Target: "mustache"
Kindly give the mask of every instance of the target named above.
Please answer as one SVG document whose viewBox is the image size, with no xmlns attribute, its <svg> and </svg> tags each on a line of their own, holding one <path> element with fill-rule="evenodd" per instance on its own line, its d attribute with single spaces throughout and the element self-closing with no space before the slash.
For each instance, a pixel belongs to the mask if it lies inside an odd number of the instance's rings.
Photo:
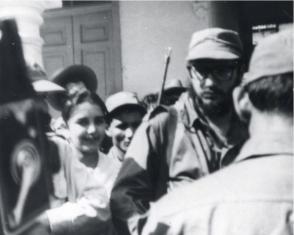
<svg viewBox="0 0 294 235">
<path fill-rule="evenodd" d="M 226 96 L 226 94 L 221 90 L 215 87 L 209 87 L 211 88 L 206 88 L 202 89 L 202 94 L 212 94 L 222 96 Z"/>
<path fill-rule="evenodd" d="M 89 141 L 94 140 L 98 140 L 102 138 L 102 136 L 98 135 L 86 135 L 81 138 L 84 140 L 91 140 Z"/>
</svg>

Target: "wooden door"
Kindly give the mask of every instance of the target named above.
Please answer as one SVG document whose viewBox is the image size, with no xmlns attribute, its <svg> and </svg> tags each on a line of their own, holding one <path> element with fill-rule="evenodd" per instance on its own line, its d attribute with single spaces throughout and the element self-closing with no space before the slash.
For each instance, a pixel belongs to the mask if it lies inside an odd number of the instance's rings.
<svg viewBox="0 0 294 235">
<path fill-rule="evenodd" d="M 66 66 L 74 63 L 73 53 L 74 55 L 73 46 L 72 28 L 71 17 L 66 15 L 65 17 L 61 17 L 49 19 L 46 19 L 45 24 L 41 31 L 42 36 L 44 40 L 43 52 L 43 56 L 44 64 L 46 71 L 50 77 L 55 71 Z"/>
<path fill-rule="evenodd" d="M 43 55 L 44 65 L 49 77 L 57 70 L 72 64 L 84 64 L 92 68 L 96 73 L 98 81 L 97 93 L 104 99 L 106 96 L 122 89 L 121 67 L 120 40 L 118 9 L 118 3 L 115 2 L 111 3 L 86 7 L 75 7 L 67 9 L 55 10 L 45 13 L 45 18 L 41 33 L 44 39 Z"/>
</svg>

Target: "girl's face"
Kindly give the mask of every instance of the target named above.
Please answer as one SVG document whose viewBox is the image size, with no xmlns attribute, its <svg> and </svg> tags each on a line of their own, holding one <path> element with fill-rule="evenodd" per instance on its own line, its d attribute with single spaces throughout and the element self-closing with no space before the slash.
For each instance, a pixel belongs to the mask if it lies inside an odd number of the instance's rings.
<svg viewBox="0 0 294 235">
<path fill-rule="evenodd" d="M 105 120 L 104 115 L 101 108 L 97 105 L 89 102 L 85 102 L 80 104 L 79 104 L 73 109 L 71 114 L 67 123 L 70 134 L 71 141 L 78 150 L 83 153 L 96 153 L 103 139 L 105 134 L 106 124 Z"/>
</svg>

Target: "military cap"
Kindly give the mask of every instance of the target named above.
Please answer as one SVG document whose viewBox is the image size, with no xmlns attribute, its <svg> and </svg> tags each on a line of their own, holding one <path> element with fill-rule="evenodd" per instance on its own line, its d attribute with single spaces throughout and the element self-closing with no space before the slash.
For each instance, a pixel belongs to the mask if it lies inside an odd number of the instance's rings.
<svg viewBox="0 0 294 235">
<path fill-rule="evenodd" d="M 225 59 L 232 60 L 241 58 L 243 53 L 243 47 L 241 41 L 237 32 L 231 30 L 219 28 L 210 28 L 195 32 L 192 36 L 189 47 L 188 51 L 188 55 L 186 59 L 188 61 L 200 59 Z"/>
<path fill-rule="evenodd" d="M 124 110 L 126 108 L 132 108 L 136 109 L 142 113 L 144 114 L 146 111 L 146 110 L 141 104 L 139 101 L 137 96 L 136 93 L 124 91 L 121 91 L 109 96 L 106 100 L 106 102 L 105 103 L 110 116 L 112 116 L 119 112 Z"/>
<path fill-rule="evenodd" d="M 253 53 L 250 61 L 249 68 L 248 72 L 244 74 L 243 81 L 244 84 L 247 84 L 257 80 L 260 78 L 275 75 L 293 72 L 293 30 L 285 30 L 283 31 L 269 36 L 260 41 L 257 45 Z"/>
</svg>

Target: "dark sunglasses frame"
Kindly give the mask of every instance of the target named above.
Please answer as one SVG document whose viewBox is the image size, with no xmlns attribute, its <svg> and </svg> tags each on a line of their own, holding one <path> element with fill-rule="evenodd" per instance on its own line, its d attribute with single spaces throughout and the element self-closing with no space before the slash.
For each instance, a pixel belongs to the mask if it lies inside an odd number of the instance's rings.
<svg viewBox="0 0 294 235">
<path fill-rule="evenodd" d="M 190 63 L 187 67 L 191 78 L 196 78 L 200 81 L 204 81 L 208 76 L 208 75 L 212 75 L 214 79 L 215 79 L 219 81 L 228 81 L 232 79 L 234 73 L 240 66 L 240 62 L 238 61 L 226 61 L 222 62 L 196 62 Z"/>
</svg>

